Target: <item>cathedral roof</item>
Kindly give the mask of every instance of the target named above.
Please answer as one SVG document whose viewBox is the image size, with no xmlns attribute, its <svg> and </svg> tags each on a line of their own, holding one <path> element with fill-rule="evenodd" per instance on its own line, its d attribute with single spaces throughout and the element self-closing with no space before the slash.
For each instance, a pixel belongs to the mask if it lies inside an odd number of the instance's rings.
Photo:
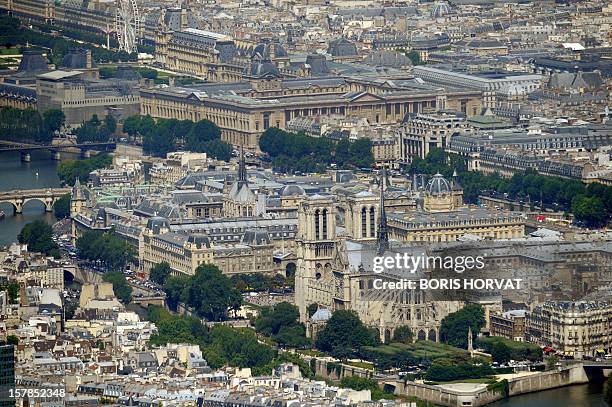
<svg viewBox="0 0 612 407">
<path fill-rule="evenodd" d="M 234 182 L 229 193 L 229 197 L 232 201 L 240 203 L 251 203 L 255 202 L 256 198 L 254 193 L 249 189 L 248 185 L 237 182 Z"/>
</svg>

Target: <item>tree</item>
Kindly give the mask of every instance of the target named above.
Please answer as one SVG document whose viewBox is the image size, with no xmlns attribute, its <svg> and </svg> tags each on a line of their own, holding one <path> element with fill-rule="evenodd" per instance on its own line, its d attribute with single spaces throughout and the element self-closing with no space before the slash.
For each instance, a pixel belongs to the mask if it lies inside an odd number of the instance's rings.
<svg viewBox="0 0 612 407">
<path fill-rule="evenodd" d="M 107 154 L 100 154 L 90 158 L 82 160 L 68 160 L 60 162 L 57 169 L 58 176 L 62 182 L 68 185 L 73 185 L 77 178 L 82 182 L 87 182 L 90 172 L 100 168 L 105 168 L 111 165 L 113 159 Z"/>
<path fill-rule="evenodd" d="M 45 128 L 48 132 L 52 134 L 56 131 L 58 131 L 64 126 L 65 122 L 65 114 L 61 110 L 57 109 L 49 109 L 43 113 L 43 119 Z"/>
<path fill-rule="evenodd" d="M 53 232 L 52 227 L 42 220 L 36 220 L 36 221 L 26 224 L 22 229 L 18 237 L 19 244 L 20 243 L 28 245 L 28 250 L 34 252 L 38 252 L 58 258 L 60 257 L 59 246 L 52 240 Z"/>
<path fill-rule="evenodd" d="M 6 291 L 8 294 L 8 299 L 10 304 L 16 304 L 19 296 L 20 290 L 20 285 L 17 281 L 13 281 L 6 284 L 0 284 L 0 291 Z"/>
<path fill-rule="evenodd" d="M 113 132 L 109 126 L 109 125 L 116 129 L 116 122 L 114 118 L 107 115 L 104 122 L 100 121 L 95 113 L 90 120 L 83 122 L 81 126 L 75 130 L 77 137 L 77 143 L 100 142 L 104 142 L 108 141 L 110 136 Z"/>
<path fill-rule="evenodd" d="M 143 149 L 149 154 L 160 157 L 165 157 L 170 152 L 176 150 L 176 141 L 174 135 L 169 133 L 165 132 L 163 128 L 158 127 L 154 127 L 149 134 L 144 135 Z"/>
<path fill-rule="evenodd" d="M 7 338 L 7 343 L 15 346 L 19 344 L 19 339 L 17 336 L 13 335 L 8 335 Z"/>
<path fill-rule="evenodd" d="M 115 133 L 117 126 L 117 122 L 114 116 L 110 114 L 109 114 L 105 116 L 104 124 L 110 133 L 113 134 Z"/>
<path fill-rule="evenodd" d="M 298 321 L 299 317 L 299 311 L 297 307 L 286 302 L 281 302 L 272 308 L 268 307 L 264 308 L 259 316 L 254 323 L 257 332 L 273 337 L 279 344 L 292 347 L 302 347 L 310 344 L 310 342 L 305 336 L 305 328 L 303 324 Z"/>
<path fill-rule="evenodd" d="M 123 132 L 127 133 L 130 138 L 133 139 L 139 132 L 141 121 L 141 117 L 137 115 L 133 116 L 131 116 L 125 119 L 123 123 Z"/>
<path fill-rule="evenodd" d="M 205 152 L 210 156 L 216 159 L 224 161 L 229 161 L 231 157 L 232 153 L 232 147 L 227 143 L 220 140 L 214 140 L 207 142 L 204 146 L 203 152 Z"/>
<path fill-rule="evenodd" d="M 354 354 L 360 346 L 374 345 L 376 341 L 354 311 L 344 310 L 339 310 L 334 313 L 325 326 L 317 336 L 316 341 L 316 346 L 320 351 L 328 352 L 333 356 L 340 359 L 345 359 Z"/>
<path fill-rule="evenodd" d="M 608 378 L 605 385 L 604 396 L 604 400 L 608 405 L 608 406 L 612 407 L 612 375 L 608 377 Z"/>
<path fill-rule="evenodd" d="M 589 197 L 582 195 L 577 195 L 572 201 L 571 209 L 577 219 L 586 223 L 587 226 L 592 227 L 601 226 L 605 223 L 608 216 L 602 200 L 598 196 Z"/>
<path fill-rule="evenodd" d="M 348 163 L 350 159 L 350 155 L 349 151 L 351 143 L 348 138 L 342 138 L 336 146 L 334 159 L 337 165 L 343 167 Z"/>
<path fill-rule="evenodd" d="M 76 246 L 79 258 L 95 261 L 100 261 L 110 269 L 114 271 L 118 270 L 122 271 L 126 265 L 134 260 L 136 256 L 135 249 L 128 243 L 124 240 L 114 235 L 111 231 L 103 233 L 96 231 L 86 231 L 76 240 Z"/>
<path fill-rule="evenodd" d="M 178 137 L 184 137 L 185 141 L 185 146 L 189 151 L 198 152 L 204 152 L 217 159 L 227 161 L 231 158 L 232 149 L 230 145 L 221 140 L 221 131 L 217 125 L 211 121 L 206 119 L 196 122 L 188 131 L 186 125 L 180 122 L 175 127 L 175 132 Z"/>
<path fill-rule="evenodd" d="M 104 274 L 103 279 L 106 282 L 112 283 L 115 296 L 124 303 L 129 303 L 132 298 L 132 287 L 128 284 L 124 274 L 118 271 L 116 272 L 108 272 Z"/>
<path fill-rule="evenodd" d="M 210 120 L 204 119 L 197 122 L 188 133 L 186 137 L 186 147 L 191 151 L 196 151 L 200 150 L 203 143 L 221 138 L 221 132 L 218 126 Z"/>
<path fill-rule="evenodd" d="M 173 278 L 169 278 L 164 288 L 170 297 L 175 301 L 179 295 L 181 300 L 185 301 L 187 305 L 194 308 L 198 314 L 212 321 L 218 321 L 226 319 L 228 310 L 230 309 L 235 310 L 239 309 L 242 303 L 242 297 L 240 293 L 233 285 L 229 278 L 222 273 L 217 266 L 208 264 L 201 264 L 196 270 L 195 275 L 190 277 L 185 281 L 182 281 L 186 284 L 178 295 L 176 285 L 177 281 Z M 168 293 L 168 283 L 172 284 L 173 292 Z"/>
<path fill-rule="evenodd" d="M 468 331 L 471 326 L 472 335 L 474 340 L 485 323 L 484 316 L 484 312 L 481 306 L 477 304 L 469 304 L 460 310 L 446 316 L 441 322 L 440 335 L 443 342 L 456 347 L 467 349 L 467 341 Z"/>
<path fill-rule="evenodd" d="M 559 360 L 557 356 L 553 354 L 545 358 L 545 364 L 547 369 L 550 370 L 555 368 Z"/>
<path fill-rule="evenodd" d="M 407 343 L 412 343 L 412 331 L 410 327 L 406 325 L 402 325 L 396 329 L 393 335 L 393 341 L 396 342 L 404 343 L 409 344 Z"/>
<path fill-rule="evenodd" d="M 349 160 L 352 165 L 358 168 L 367 168 L 371 167 L 374 161 L 373 157 L 372 148 L 372 141 L 368 138 L 361 138 L 351 143 L 349 150 Z"/>
<path fill-rule="evenodd" d="M 171 272 L 170 265 L 166 262 L 162 262 L 157 264 L 151 269 L 149 277 L 151 281 L 163 286 L 165 283 Z"/>
<path fill-rule="evenodd" d="M 511 360 L 512 357 L 510 348 L 502 342 L 498 342 L 500 343 L 495 343 L 492 347 L 491 352 L 490 350 L 493 360 L 494 361 L 500 363 L 505 363 Z"/>
<path fill-rule="evenodd" d="M 190 280 L 190 276 L 169 276 L 166 280 L 164 287 L 164 291 L 167 296 L 167 300 L 168 304 L 171 309 L 176 309 L 180 301 L 181 302 L 186 302 L 186 296 L 185 292 Z"/>
<path fill-rule="evenodd" d="M 435 360 L 428 369 L 426 375 L 427 380 L 444 382 L 445 381 L 450 381 L 467 379 L 488 377 L 494 374 L 494 372 L 490 365 L 485 361 L 479 358 L 464 360 L 449 359 L 445 358 L 441 358 Z"/>
<path fill-rule="evenodd" d="M 56 202 L 54 206 L 54 212 L 55 216 L 59 219 L 64 219 L 70 217 L 70 205 L 71 197 L 70 192 L 60 197 Z"/>
</svg>

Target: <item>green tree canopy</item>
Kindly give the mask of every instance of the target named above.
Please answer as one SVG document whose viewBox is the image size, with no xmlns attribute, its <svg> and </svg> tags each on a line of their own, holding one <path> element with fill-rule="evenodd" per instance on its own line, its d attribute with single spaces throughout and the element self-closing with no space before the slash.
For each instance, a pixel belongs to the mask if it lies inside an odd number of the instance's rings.
<svg viewBox="0 0 612 407">
<path fill-rule="evenodd" d="M 393 342 L 407 343 L 411 343 L 412 341 L 412 331 L 410 327 L 406 325 L 403 325 L 395 329 L 393 336 Z"/>
<path fill-rule="evenodd" d="M 151 270 L 149 276 L 150 280 L 160 285 L 164 285 L 166 281 L 170 275 L 171 271 L 170 265 L 166 262 L 162 262 L 155 265 Z"/>
<path fill-rule="evenodd" d="M 330 164 L 334 162 L 343 167 L 368 167 L 372 165 L 373 159 L 370 139 L 363 138 L 352 143 L 346 139 L 340 140 L 337 144 L 329 138 L 308 136 L 303 133 L 292 133 L 276 128 L 269 128 L 260 136 L 259 143 L 260 149 L 272 158 L 273 165 L 277 170 L 287 172 L 323 172 Z"/>
<path fill-rule="evenodd" d="M 347 310 L 336 310 L 323 329 L 318 334 L 316 340 L 316 346 L 319 350 L 330 353 L 333 356 L 340 359 L 345 359 L 356 353 L 360 346 L 375 345 L 378 341 L 363 324 L 355 312 Z"/>
<path fill-rule="evenodd" d="M 43 113 L 43 119 L 46 132 L 53 133 L 60 130 L 64 126 L 65 122 L 65 114 L 61 110 L 57 109 L 49 109 Z"/>
<path fill-rule="evenodd" d="M 58 175 L 61 181 L 68 185 L 73 185 L 77 178 L 82 182 L 87 182 L 90 172 L 100 168 L 105 168 L 110 166 L 112 162 L 112 158 L 107 154 L 100 154 L 90 158 L 79 160 L 66 160 L 59 163 L 57 170 Z"/>
<path fill-rule="evenodd" d="M 101 278 L 108 283 L 113 283 L 113 291 L 118 299 L 122 302 L 126 304 L 132 301 L 132 286 L 129 285 L 123 273 L 119 271 L 112 271 L 103 274 L 105 275 Z"/>
<path fill-rule="evenodd" d="M 26 244 L 28 245 L 28 250 L 32 252 L 38 252 L 58 258 L 60 257 L 59 246 L 52 240 L 53 232 L 52 227 L 43 220 L 36 220 L 25 225 L 18 236 L 19 243 Z"/>
<path fill-rule="evenodd" d="M 75 131 L 77 138 L 77 142 L 81 143 L 96 142 L 107 142 L 116 129 L 116 119 L 110 115 L 105 116 L 104 121 L 100 121 L 97 115 L 94 114 L 91 119 L 85 122 L 79 127 Z"/>
<path fill-rule="evenodd" d="M 169 277 L 165 282 L 164 289 L 167 294 L 170 301 L 181 301 L 196 310 L 199 315 L 213 321 L 219 321 L 227 318 L 227 314 L 230 309 L 235 310 L 239 309 L 242 303 L 242 297 L 240 293 L 233 285 L 229 278 L 222 273 L 217 266 L 208 264 L 201 264 L 196 270 L 195 275 L 189 277 L 185 279 L 180 277 Z"/>
<path fill-rule="evenodd" d="M 292 347 L 301 347 L 306 346 L 311 343 L 305 336 L 305 326 L 298 321 L 299 317 L 299 311 L 297 307 L 286 302 L 281 302 L 272 308 L 268 307 L 262 309 L 260 316 L 256 319 L 254 324 L 257 331 L 266 335 L 274 338 L 279 344 Z"/>
<path fill-rule="evenodd" d="M 136 256 L 135 248 L 124 240 L 118 237 L 111 232 L 86 231 L 76 240 L 76 246 L 79 258 L 95 261 L 99 260 L 113 271 L 121 271 L 125 268 L 127 264 L 135 260 Z"/>
<path fill-rule="evenodd" d="M 54 205 L 54 212 L 55 216 L 59 219 L 64 219 L 70 217 L 71 194 L 69 193 L 62 196 L 58 199 Z"/>
<path fill-rule="evenodd" d="M 132 298 L 132 287 L 128 283 L 123 273 L 118 271 L 114 271 L 112 272 L 108 272 L 103 275 L 103 280 L 106 282 L 112 283 L 115 296 L 124 303 L 129 303 Z"/>
<path fill-rule="evenodd" d="M 372 150 L 372 141 L 368 138 L 361 138 L 351 143 L 349 150 L 349 160 L 350 164 L 358 168 L 369 168 L 374 162 Z"/>
<path fill-rule="evenodd" d="M 481 306 L 477 304 L 469 304 L 460 310 L 446 316 L 441 322 L 440 335 L 443 342 L 460 348 L 467 349 L 467 341 L 469 326 L 471 328 L 474 341 L 485 323 L 484 316 L 484 312 Z"/>
</svg>

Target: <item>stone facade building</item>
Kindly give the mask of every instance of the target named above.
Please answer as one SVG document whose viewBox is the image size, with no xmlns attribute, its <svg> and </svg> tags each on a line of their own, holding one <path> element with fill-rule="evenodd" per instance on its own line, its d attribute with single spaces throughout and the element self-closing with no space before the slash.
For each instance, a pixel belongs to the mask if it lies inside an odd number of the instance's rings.
<svg viewBox="0 0 612 407">
<path fill-rule="evenodd" d="M 298 117 L 311 117 L 333 115 L 350 118 L 366 118 L 370 124 L 399 124 L 407 113 L 420 112 L 433 112 L 440 109 L 466 110 L 468 115 L 481 113 L 482 105 L 480 91 L 448 90 L 419 83 L 411 77 L 391 78 L 387 80 L 367 77 L 315 77 L 300 79 L 281 79 L 273 68 L 242 82 L 205 84 L 181 88 L 177 87 L 140 89 L 141 114 L 157 118 L 198 120 L 208 119 L 216 123 L 221 129 L 222 139 L 236 146 L 244 145 L 247 149 L 258 149 L 258 136 L 270 127 L 286 129 L 289 122 Z"/>
<path fill-rule="evenodd" d="M 607 302 L 600 302 L 582 301 L 578 302 L 556 301 L 549 301 L 537 307 L 527 315 L 526 327 L 528 340 L 561 352 L 566 356 L 580 359 L 586 356 L 591 357 L 608 353 L 612 350 L 612 336 L 611 332 L 612 310 L 612 305 Z"/>
</svg>

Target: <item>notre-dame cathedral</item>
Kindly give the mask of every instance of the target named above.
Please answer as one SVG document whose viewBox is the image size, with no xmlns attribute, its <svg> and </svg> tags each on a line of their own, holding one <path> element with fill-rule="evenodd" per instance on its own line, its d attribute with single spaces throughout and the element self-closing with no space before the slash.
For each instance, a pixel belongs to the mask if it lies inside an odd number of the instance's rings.
<svg viewBox="0 0 612 407">
<path fill-rule="evenodd" d="M 412 256 L 424 255 L 425 248 L 389 241 L 384 204 L 384 190 L 385 178 L 384 173 L 379 182 L 379 196 L 369 191 L 363 191 L 348 197 L 341 205 L 333 195 L 315 195 L 305 198 L 300 204 L 298 212 L 298 234 L 297 239 L 296 304 L 299 308 L 302 321 L 306 323 L 309 335 L 316 335 L 316 331 L 335 310 L 342 309 L 355 310 L 365 325 L 378 329 L 382 341 L 388 341 L 399 326 L 406 325 L 412 328 L 414 339 L 438 341 L 441 320 L 449 313 L 457 310 L 462 306 L 462 302 L 433 300 L 426 291 L 418 290 L 374 290 L 374 280 L 382 278 L 391 281 L 398 281 L 404 278 L 417 278 L 423 274 L 407 275 L 398 270 L 388 269 L 381 274 L 373 273 L 373 263 L 376 256 L 394 256 L 406 253 Z M 311 304 L 318 305 L 318 312 L 309 316 L 308 309 Z M 345 220 L 342 227 L 337 225 L 337 218 Z"/>
</svg>

